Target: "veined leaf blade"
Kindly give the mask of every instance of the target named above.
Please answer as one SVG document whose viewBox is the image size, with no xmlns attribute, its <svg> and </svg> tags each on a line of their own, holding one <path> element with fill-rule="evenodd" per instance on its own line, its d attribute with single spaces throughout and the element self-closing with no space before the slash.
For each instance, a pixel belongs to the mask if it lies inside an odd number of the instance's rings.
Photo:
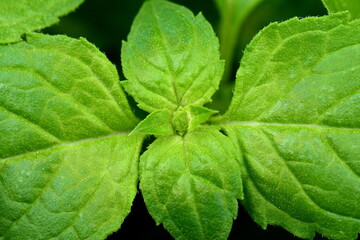
<svg viewBox="0 0 360 240">
<path fill-rule="evenodd" d="M 256 222 L 265 228 L 269 224 L 280 225 L 299 237 L 311 239 L 317 232 L 331 239 L 356 239 L 360 230 L 360 140 L 360 71 L 358 67 L 360 62 L 360 21 L 349 21 L 349 14 L 342 13 L 318 18 L 293 19 L 279 24 L 272 24 L 260 32 L 246 50 L 237 77 L 236 87 L 233 101 L 228 111 L 220 122 L 239 150 L 244 188 L 244 205 Z"/>
<path fill-rule="evenodd" d="M 29 34 L 28 41 L 9 45 L 0 46 L 0 118 L 2 126 L 0 130 L 0 157 L 5 158 L 65 142 L 75 141 L 131 130 L 136 124 L 138 120 L 134 117 L 121 87 L 115 67 L 92 45 L 83 39 L 77 40 L 62 36 L 50 36 L 39 34 Z"/>
<path fill-rule="evenodd" d="M 195 17 L 188 9 L 166 1 L 154 0 L 145 3 L 133 23 L 127 42 L 123 42 L 122 49 L 122 64 L 125 76 L 128 80 L 123 82 L 126 91 L 130 93 L 138 103 L 140 107 L 149 112 L 161 109 L 166 109 L 172 112 L 180 106 L 185 106 L 191 104 L 200 106 L 210 101 L 210 98 L 217 88 L 223 71 L 223 62 L 219 60 L 219 43 L 210 25 L 200 13 Z"/>
<path fill-rule="evenodd" d="M 138 160 L 143 136 L 126 136 L 138 121 L 133 115 L 121 88 L 116 69 L 100 51 L 83 39 L 78 40 L 63 36 L 49 36 L 41 34 L 27 34 L 27 41 L 0 46 L 0 232 L 0 239 L 103 239 L 112 232 L 117 230 L 128 213 L 137 190 L 138 172 Z"/>
<path fill-rule="evenodd" d="M 231 229 L 232 221 L 237 215 L 237 198 L 242 198 L 242 189 L 240 171 L 231 143 L 226 137 L 213 128 L 203 127 L 195 130 L 182 137 L 174 135 L 159 137 L 142 156 L 140 162 L 140 185 L 146 205 L 150 213 L 158 224 L 163 223 L 165 228 L 177 239 L 226 239 Z"/>
<path fill-rule="evenodd" d="M 119 229 L 120 226 L 128 214 L 137 191 L 138 171 L 138 159 L 142 141 L 141 136 L 127 136 L 123 134 L 118 134 L 112 136 L 82 141 L 58 146 L 32 153 L 0 160 L 0 207 L 1 211 L 0 224 L 0 238 L 9 239 L 49 239 L 53 238 L 64 239 L 103 239 L 109 234 Z"/>
</svg>

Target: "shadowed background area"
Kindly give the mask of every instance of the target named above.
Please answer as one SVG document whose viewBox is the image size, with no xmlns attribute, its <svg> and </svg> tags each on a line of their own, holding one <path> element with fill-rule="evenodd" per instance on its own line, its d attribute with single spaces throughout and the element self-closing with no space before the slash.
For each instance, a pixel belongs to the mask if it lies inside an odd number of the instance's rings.
<svg viewBox="0 0 360 240">
<path fill-rule="evenodd" d="M 121 79 L 125 79 L 121 71 L 120 55 L 121 41 L 126 39 L 128 32 L 129 34 L 131 24 L 137 12 L 144 1 L 142 0 L 105 0 L 101 1 L 93 0 L 86 0 L 76 11 L 60 19 L 60 23 L 44 30 L 42 32 L 53 34 L 64 34 L 74 38 L 83 37 L 98 47 L 101 51 L 105 53 L 112 63 L 116 65 Z M 239 66 L 239 60 L 246 45 L 249 43 L 256 33 L 271 22 L 278 21 L 283 21 L 295 16 L 301 17 L 326 15 L 326 11 L 320 0 L 266 0 L 255 9 L 245 22 L 239 36 L 238 47 L 235 53 L 237 61 L 232 62 L 231 79 L 235 79 L 235 75 L 236 71 Z M 121 230 L 109 236 L 108 239 L 159 239 L 166 240 L 172 238 L 162 226 L 157 227 L 147 211 L 140 193 L 139 192 L 133 204 L 132 211 L 123 224 Z M 281 228 L 269 226 L 267 230 L 263 230 L 255 223 L 252 220 L 244 209 L 240 206 L 237 220 L 234 223 L 229 239 L 260 239 L 264 240 L 271 239 L 298 239 Z M 201 11 L 205 17 L 212 25 L 217 33 L 217 25 L 219 21 L 219 15 L 214 2 L 207 0 L 174 0 L 173 2 L 184 5 L 190 9 L 196 14 Z M 140 118 L 144 117 L 146 113 L 138 109 L 132 99 L 129 99 L 133 109 Z M 323 239 L 320 235 L 314 239 Z M 150 138 L 147 145 L 154 139 Z M 217 101 L 221 102 L 221 98 Z"/>
</svg>

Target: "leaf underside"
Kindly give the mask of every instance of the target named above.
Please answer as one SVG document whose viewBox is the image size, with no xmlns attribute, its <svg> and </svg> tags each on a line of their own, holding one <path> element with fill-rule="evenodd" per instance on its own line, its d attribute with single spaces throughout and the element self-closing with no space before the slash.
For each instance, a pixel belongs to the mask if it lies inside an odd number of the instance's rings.
<svg viewBox="0 0 360 240">
<path fill-rule="evenodd" d="M 230 80 L 229 78 L 231 73 L 232 62 L 234 62 L 234 57 L 237 55 L 236 52 L 239 51 L 238 46 L 239 36 L 244 23 L 246 19 L 252 12 L 263 0 L 215 0 L 216 3 L 219 10 L 220 18 L 220 22 L 218 28 L 218 32 L 220 40 L 221 58 L 225 60 L 226 64 L 223 79 L 223 81 Z M 220 88 L 220 91 L 224 91 L 224 88 Z"/>
<path fill-rule="evenodd" d="M 190 104 L 200 106 L 209 101 L 218 86 L 223 70 L 224 64 L 219 59 L 219 43 L 210 25 L 200 13 L 195 18 L 190 11 L 183 7 L 166 1 L 154 0 L 145 3 L 136 17 L 133 24 L 127 42 L 122 43 L 122 63 L 124 74 L 128 80 L 123 82 L 124 89 L 134 97 L 141 108 L 149 112 L 164 109 L 174 112 L 180 105 L 184 107 Z"/>
<path fill-rule="evenodd" d="M 226 239 L 231 229 L 232 221 L 236 216 L 238 207 L 237 198 L 242 198 L 242 188 L 239 165 L 236 161 L 235 152 L 229 139 L 215 129 L 208 127 L 200 127 L 182 137 L 175 135 L 160 137 L 152 143 L 147 151 L 140 158 L 140 186 L 148 210 L 158 224 L 163 223 L 165 228 L 170 232 L 175 239 Z"/>
<path fill-rule="evenodd" d="M 0 43 L 9 43 L 19 41 L 21 41 L 21 35 L 36 30 L 47 27 L 59 21 L 58 17 L 66 14 L 72 11 L 81 4 L 85 0 L 50 0 L 46 1 L 36 0 L 0 0 Z"/>
<path fill-rule="evenodd" d="M 360 18 L 360 4 L 358 0 L 322 0 L 327 9 L 328 9 L 329 13 L 332 13 L 344 11 L 349 11 L 352 19 L 355 19 Z"/>
<path fill-rule="evenodd" d="M 142 142 L 142 136 L 125 136 L 139 122 L 132 113 L 120 85 L 115 67 L 92 45 L 83 39 L 77 40 L 62 36 L 49 36 L 41 34 L 29 34 L 26 42 L 0 46 L 0 228 L 0 239 L 103 239 L 110 233 L 117 230 L 129 212 L 136 190 L 138 175 L 137 161 Z"/>
<path fill-rule="evenodd" d="M 220 123 L 237 146 L 241 161 L 244 190 L 243 204 L 257 223 L 265 228 L 267 224 L 280 225 L 297 236 L 312 239 L 317 232 L 331 239 L 356 239 L 360 230 L 360 77 L 360 21 L 349 22 L 349 15 L 342 13 L 318 18 L 292 19 L 280 24 L 276 23 L 272 24 L 260 32 L 246 49 L 237 77 L 233 102 Z"/>
</svg>

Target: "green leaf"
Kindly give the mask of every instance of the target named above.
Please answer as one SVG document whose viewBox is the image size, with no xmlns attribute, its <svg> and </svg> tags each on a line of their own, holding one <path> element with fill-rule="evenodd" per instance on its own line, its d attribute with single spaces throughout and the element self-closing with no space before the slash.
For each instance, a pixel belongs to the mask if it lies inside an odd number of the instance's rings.
<svg viewBox="0 0 360 240">
<path fill-rule="evenodd" d="M 130 93 L 144 110 L 151 112 L 161 109 L 167 109 L 173 112 L 180 106 L 185 106 L 191 104 L 200 106 L 209 101 L 218 86 L 223 71 L 224 63 L 219 60 L 219 46 L 218 41 L 210 25 L 201 14 L 195 16 L 185 8 L 169 2 L 158 0 L 153 0 L 145 3 L 135 19 L 127 42 L 123 42 L 122 49 L 122 63 L 124 74 L 128 80 L 123 82 L 126 91 Z"/>
<path fill-rule="evenodd" d="M 7 43 L 19 41 L 21 40 L 21 35 L 36 30 L 47 27 L 56 23 L 59 21 L 58 17 L 66 14 L 72 11 L 81 4 L 85 0 L 49 0 L 45 1 L 37 0 L 0 0 L 0 43 Z"/>
<path fill-rule="evenodd" d="M 356 239 L 360 230 L 360 69 L 360 21 L 349 22 L 349 15 L 343 13 L 317 18 L 293 19 L 279 24 L 273 23 L 258 34 L 246 50 L 238 73 L 234 98 L 229 110 L 220 122 L 242 155 L 241 161 L 245 200 L 243 204 L 257 223 L 265 228 L 267 224 L 280 225 L 301 238 L 314 238 L 315 231 L 331 239 Z"/>
<path fill-rule="evenodd" d="M 204 107 L 198 106 L 189 105 L 184 108 L 179 106 L 178 110 L 172 113 L 168 110 L 158 110 L 149 114 L 145 119 L 138 124 L 131 134 L 136 133 L 146 134 L 161 135 L 170 135 L 174 133 L 174 132 L 183 135 L 187 132 L 193 130 L 201 124 L 207 121 L 211 115 L 212 115 L 218 112 Z"/>
<path fill-rule="evenodd" d="M 0 46 L 0 125 L 0 157 L 4 158 L 55 145 L 62 142 L 69 142 L 107 135 L 117 132 L 129 131 L 136 125 L 137 121 L 132 112 L 123 93 L 115 67 L 92 45 L 83 39 L 77 40 L 62 36 L 48 36 L 40 34 L 29 34 L 26 42 Z"/>
<path fill-rule="evenodd" d="M 141 121 L 131 133 L 131 134 L 138 133 L 146 134 L 161 135 L 169 135 L 173 134 L 173 128 L 171 122 L 171 113 L 167 110 L 158 110 L 156 111 L 151 113 L 142 121 Z"/>
<path fill-rule="evenodd" d="M 24 240 L 43 239 L 103 239 L 109 234 L 117 230 L 130 211 L 132 203 L 137 191 L 138 169 L 138 156 L 141 146 L 141 136 L 125 136 L 121 133 L 95 139 L 90 139 L 57 145 L 53 147 L 0 160 L 0 239 Z"/>
<path fill-rule="evenodd" d="M 323 4 L 325 5 L 328 10 L 329 13 L 332 13 L 344 11 L 349 11 L 353 20 L 354 19 L 360 18 L 360 2 L 357 0 L 322 0 Z"/>
<path fill-rule="evenodd" d="M 29 34 L 26 42 L 0 46 L 0 228 L 0 238 L 11 239 L 103 239 L 110 233 L 118 229 L 129 211 L 136 192 L 138 157 L 142 140 L 141 136 L 124 136 L 136 125 L 137 120 L 132 113 L 120 85 L 115 67 L 92 45 L 83 39 L 77 40 L 62 36 L 49 36 L 41 34 Z"/>
<path fill-rule="evenodd" d="M 209 119 L 211 115 L 218 113 L 218 111 L 199 106 L 189 105 L 186 108 L 188 113 L 189 123 L 188 130 L 191 131 L 195 129 L 196 127 L 205 122 Z"/>
<path fill-rule="evenodd" d="M 220 133 L 216 129 L 208 127 L 200 127 L 182 137 L 177 135 L 163 136 L 154 141 L 141 157 L 140 162 L 140 186 L 148 210 L 158 224 L 163 223 L 165 228 L 170 232 L 175 239 L 189 239 L 193 240 L 200 239 L 226 239 L 231 229 L 232 221 L 236 216 L 238 206 L 236 198 L 242 198 L 242 187 L 239 167 L 232 144 L 228 138 Z"/>
<path fill-rule="evenodd" d="M 241 31 L 244 21 L 255 8 L 259 4 L 264 0 L 215 0 L 215 1 L 220 12 L 219 34 L 221 50 L 221 57 L 226 61 L 225 72 L 222 79 L 229 80 L 234 59 L 233 59 L 236 54 L 234 54 L 237 49 L 237 44 L 239 39 L 239 35 Z"/>
</svg>

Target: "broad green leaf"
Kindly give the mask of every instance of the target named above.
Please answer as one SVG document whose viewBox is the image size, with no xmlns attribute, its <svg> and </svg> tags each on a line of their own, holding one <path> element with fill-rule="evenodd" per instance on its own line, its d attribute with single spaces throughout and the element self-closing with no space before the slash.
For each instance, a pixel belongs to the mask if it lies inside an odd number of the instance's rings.
<svg viewBox="0 0 360 240">
<path fill-rule="evenodd" d="M 226 61 L 225 72 L 222 79 L 229 80 L 232 67 L 233 59 L 237 48 L 236 44 L 237 44 L 240 32 L 243 24 L 245 20 L 254 9 L 258 5 L 264 0 L 215 0 L 220 13 L 219 34 L 221 50 L 221 57 Z"/>
<path fill-rule="evenodd" d="M 137 162 L 142 140 L 140 136 L 124 136 L 136 125 L 137 120 L 132 114 L 120 85 L 115 67 L 92 45 L 83 39 L 77 40 L 62 36 L 50 36 L 39 34 L 29 34 L 26 42 L 0 46 L 0 224 L 0 239 L 11 239 L 103 239 L 108 234 L 118 229 L 129 211 L 136 192 L 137 180 Z"/>
<path fill-rule="evenodd" d="M 354 19 L 360 18 L 360 2 L 357 0 L 322 0 L 327 9 L 328 9 L 329 13 L 332 13 L 344 11 L 349 11 L 353 20 Z"/>
<path fill-rule="evenodd" d="M 120 133 L 104 137 L 61 144 L 34 152 L 2 159 L 0 161 L 0 239 L 24 240 L 43 239 L 103 239 L 109 234 L 117 230 L 129 212 L 137 190 L 138 170 L 138 156 L 141 146 L 141 136 L 126 136 Z"/>
<path fill-rule="evenodd" d="M 58 22 L 59 21 L 58 17 L 66 14 L 72 11 L 81 4 L 85 0 L 49 0 L 45 1 L 37 0 L 0 0 L 0 43 L 7 43 L 19 41 L 21 40 L 21 35 L 36 30 L 47 27 Z"/>
<path fill-rule="evenodd" d="M 349 22 L 349 15 L 342 13 L 318 18 L 292 19 L 282 23 L 273 23 L 258 34 L 246 50 L 238 72 L 234 98 L 229 110 L 220 122 L 236 145 L 241 156 L 242 174 L 244 186 L 244 205 L 256 222 L 265 228 L 267 224 L 280 225 L 299 237 L 312 239 L 317 232 L 331 239 L 356 239 L 360 230 L 360 68 L 360 21 Z"/>
<path fill-rule="evenodd" d="M 167 109 L 173 112 L 180 106 L 185 106 L 190 104 L 200 106 L 207 102 L 216 90 L 223 71 L 224 63 L 219 60 L 219 46 L 218 41 L 210 25 L 201 14 L 195 16 L 185 8 L 166 1 L 154 0 L 145 3 L 135 19 L 127 42 L 123 42 L 122 49 L 122 63 L 124 74 L 128 80 L 123 82 L 126 91 L 132 95 L 142 109 L 151 112 L 161 109 Z"/>
<path fill-rule="evenodd" d="M 52 146 L 64 142 L 70 142 L 107 135 L 117 132 L 129 131 L 136 125 L 137 121 L 128 105 L 126 98 L 121 88 L 117 73 L 115 68 L 102 53 L 84 39 L 76 40 L 63 36 L 48 36 L 40 34 L 29 34 L 26 42 L 0 46 L 0 157 L 4 158 Z"/>
<path fill-rule="evenodd" d="M 161 135 L 169 135 L 173 134 L 173 128 L 171 122 L 171 113 L 167 110 L 163 109 L 165 110 L 158 110 L 149 114 L 143 121 L 141 121 L 131 133 L 131 134 L 138 133 L 146 134 Z"/>
<path fill-rule="evenodd" d="M 239 165 L 236 160 L 235 152 L 229 139 L 213 128 L 207 127 L 200 127 L 182 137 L 177 135 L 163 136 L 154 141 L 141 157 L 140 162 L 140 186 L 147 207 L 157 224 L 163 223 L 165 228 L 170 232 L 175 239 L 189 239 L 193 240 L 202 239 L 226 239 L 231 229 L 232 221 L 236 216 L 238 207 L 237 198 L 242 199 L 242 188 Z"/>
</svg>

